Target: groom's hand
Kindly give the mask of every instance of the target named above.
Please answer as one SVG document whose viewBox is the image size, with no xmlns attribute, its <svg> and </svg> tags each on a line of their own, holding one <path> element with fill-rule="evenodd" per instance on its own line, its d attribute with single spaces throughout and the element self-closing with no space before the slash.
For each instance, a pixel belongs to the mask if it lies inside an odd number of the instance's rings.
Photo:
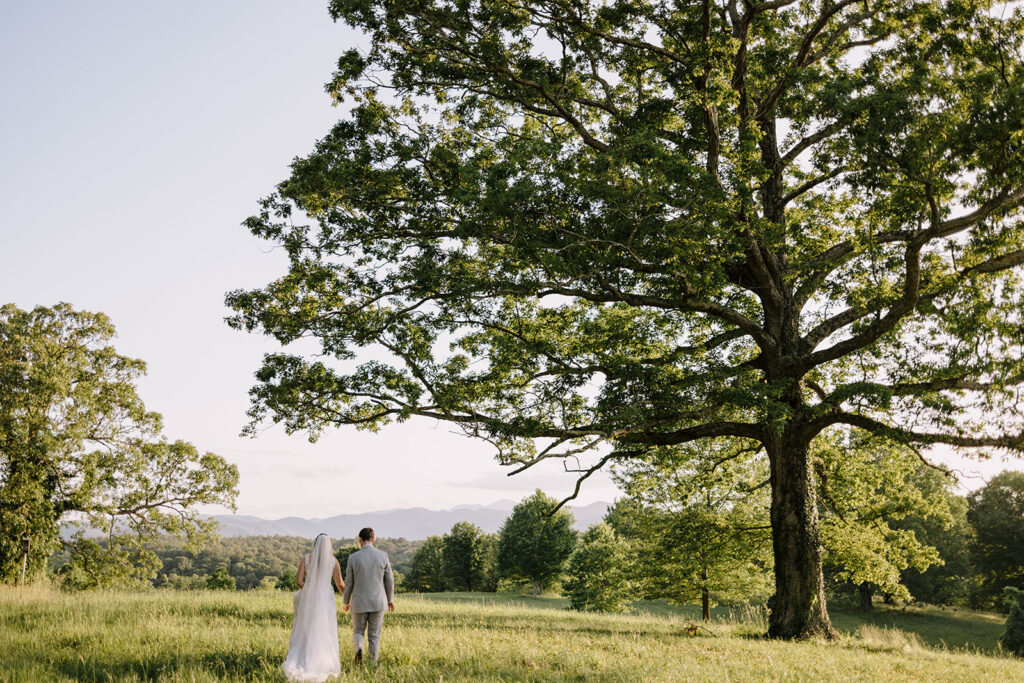
<svg viewBox="0 0 1024 683">
<path fill-rule="evenodd" d="M 343 611 L 348 612 L 350 609 L 350 605 L 348 604 L 344 604 L 343 607 Z"/>
<path fill-rule="evenodd" d="M 395 608 L 394 609 L 394 604 L 389 602 L 388 605 L 388 610 L 391 612 L 393 612 Z"/>
</svg>

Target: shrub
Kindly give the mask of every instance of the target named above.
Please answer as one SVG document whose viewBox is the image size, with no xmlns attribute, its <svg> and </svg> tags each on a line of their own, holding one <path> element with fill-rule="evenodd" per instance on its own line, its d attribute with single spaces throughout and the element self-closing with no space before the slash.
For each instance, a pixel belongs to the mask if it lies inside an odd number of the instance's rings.
<svg viewBox="0 0 1024 683">
<path fill-rule="evenodd" d="M 1006 623 L 1006 630 L 1000 641 L 1003 649 L 1024 658 L 1024 591 L 1011 587 L 1005 587 L 1004 591 L 1006 603 L 1009 608 L 1009 613 Z"/>
<path fill-rule="evenodd" d="M 295 591 L 299 589 L 297 582 L 297 575 L 295 570 L 291 569 L 286 569 L 276 578 L 276 588 L 285 591 Z"/>
<path fill-rule="evenodd" d="M 236 581 L 234 577 L 229 574 L 226 568 L 222 567 L 217 569 L 214 573 L 207 578 L 206 587 L 212 590 L 225 590 L 234 591 L 236 588 Z"/>
</svg>

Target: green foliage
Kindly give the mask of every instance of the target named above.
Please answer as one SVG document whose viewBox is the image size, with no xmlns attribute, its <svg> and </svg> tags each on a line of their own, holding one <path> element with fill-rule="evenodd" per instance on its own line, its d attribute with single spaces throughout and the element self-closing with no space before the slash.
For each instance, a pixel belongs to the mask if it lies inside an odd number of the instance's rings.
<svg viewBox="0 0 1024 683">
<path fill-rule="evenodd" d="M 773 636 L 831 632 L 823 606 L 817 500 L 810 443 L 839 424 L 910 445 L 1024 450 L 1018 393 L 1024 378 L 1021 254 L 1024 225 L 1024 17 L 1016 8 L 994 13 L 986 0 L 615 3 L 334 0 L 330 14 L 365 35 L 365 50 L 346 52 L 328 89 L 335 99 L 352 98 L 352 108 L 245 222 L 250 231 L 288 254 L 287 272 L 264 288 L 228 294 L 235 328 L 262 332 L 283 344 L 311 337 L 320 346 L 311 354 L 268 353 L 252 390 L 252 431 L 265 419 L 314 437 L 327 427 L 350 425 L 372 430 L 416 416 L 445 420 L 495 446 L 500 463 L 521 468 L 552 457 L 574 458 L 582 481 L 607 462 L 643 456 L 649 449 L 729 436 L 761 449 L 774 474 L 774 567 L 786 608 L 772 611 Z M 839 546 L 846 537 L 834 520 L 822 533 L 858 572 L 890 585 L 918 552 L 907 534 L 851 527 L 877 554 L 902 546 L 881 564 Z"/>
<path fill-rule="evenodd" d="M 923 570 L 911 566 L 903 570 L 900 580 L 915 600 L 936 605 L 968 605 L 970 597 L 969 589 L 974 575 L 969 552 L 971 532 L 967 519 L 968 500 L 949 491 L 947 483 L 938 494 L 945 499 L 951 517 L 946 522 L 935 516 L 919 513 L 911 514 L 892 525 L 898 528 L 911 530 L 923 545 L 934 547 L 941 560 Z M 933 479 L 940 474 L 931 470 Z M 928 474 L 923 469 L 920 474 Z"/>
<path fill-rule="evenodd" d="M 134 542 L 124 544 L 122 536 L 111 536 L 101 542 L 91 538 L 85 538 L 79 530 L 68 544 L 72 547 L 71 561 L 61 567 L 58 575 L 64 587 L 70 589 L 108 588 L 146 585 L 157 576 L 161 563 L 156 554 Z"/>
<path fill-rule="evenodd" d="M 979 602 L 986 606 L 1003 607 L 997 602 L 1005 587 L 1024 587 L 1024 472 L 1007 470 L 993 477 L 987 485 L 969 494 L 967 518 L 973 532 L 973 540 L 970 550 L 972 562 L 980 578 Z"/>
<path fill-rule="evenodd" d="M 564 510 L 551 514 L 558 502 L 538 489 L 533 495 L 525 498 L 514 507 L 510 516 L 501 527 L 497 548 L 497 567 L 502 578 L 523 579 L 530 581 L 535 596 L 560 576 L 566 562 L 575 548 L 578 536 L 573 527 L 574 520 L 571 514 Z"/>
<path fill-rule="evenodd" d="M 497 590 L 497 581 L 493 568 L 494 556 L 492 535 L 486 534 L 478 527 L 468 522 L 457 522 L 442 540 L 442 572 L 447 590 L 463 591 L 486 590 Z"/>
<path fill-rule="evenodd" d="M 297 572 L 292 569 L 286 569 L 275 579 L 275 589 L 293 592 L 300 589 L 297 582 Z M 271 577 L 264 577 L 264 579 Z"/>
<path fill-rule="evenodd" d="M 708 619 L 711 607 L 720 603 L 737 604 L 766 599 L 770 595 L 771 543 L 768 524 L 768 496 L 763 483 L 768 479 L 763 462 L 756 459 L 743 444 L 720 441 L 686 447 L 654 449 L 644 457 L 615 468 L 616 479 L 627 495 L 610 510 L 606 521 L 631 544 L 631 576 L 636 579 L 644 597 L 682 603 L 701 602 L 703 618 Z"/>
<path fill-rule="evenodd" d="M 567 580 L 563 582 L 563 592 L 574 609 L 584 611 L 617 612 L 625 610 L 628 603 L 637 597 L 628 572 L 628 547 L 609 525 L 601 523 L 592 526 L 583 534 L 578 547 L 570 560 L 567 572 Z"/>
<path fill-rule="evenodd" d="M 338 561 L 341 569 L 343 577 L 347 567 L 348 557 L 353 553 L 359 551 L 361 547 L 357 544 L 352 544 L 350 545 L 344 545 L 338 548 L 335 552 L 335 557 Z"/>
<path fill-rule="evenodd" d="M 1004 650 L 1020 657 L 1024 657 L 1024 590 L 1011 587 L 1004 587 L 1005 600 L 1009 613 L 1006 621 L 1005 632 L 1000 641 Z"/>
<path fill-rule="evenodd" d="M 69 587 L 113 586 L 151 578 L 160 565 L 144 545 L 161 532 L 181 536 L 195 549 L 213 539 L 216 523 L 199 515 L 198 506 L 214 504 L 233 506 L 237 494 L 238 468 L 212 453 L 202 454 L 186 441 L 169 442 L 160 437 L 160 415 L 146 410 L 134 386 L 145 370 L 144 362 L 119 355 L 110 344 L 116 330 L 105 315 L 74 310 L 68 303 L 25 311 L 9 304 L 0 308 L 0 476 L 0 581 L 13 582 L 19 574 L 26 538 L 30 538 L 29 571 L 37 574 L 60 542 L 58 531 L 63 522 L 80 530 L 63 543 L 76 570 L 67 574 Z M 85 529 L 102 533 L 104 543 L 85 537 Z"/>
<path fill-rule="evenodd" d="M 909 600 L 912 596 L 902 581 L 905 571 L 911 569 L 922 572 L 943 562 L 937 550 L 914 531 L 923 522 L 946 530 L 955 522 L 952 513 L 953 497 L 951 490 L 955 480 L 923 464 L 913 451 L 896 443 L 861 433 L 843 431 L 830 434 L 816 443 L 814 454 L 819 463 L 817 470 L 822 501 L 827 510 L 820 528 L 826 554 L 826 571 L 835 581 L 854 586 L 865 585 L 895 598 Z"/>
<path fill-rule="evenodd" d="M 162 589 L 175 591 L 184 590 L 202 590 L 207 588 L 207 583 L 208 575 L 202 575 L 182 576 L 173 574 L 166 577 L 166 580 L 158 586 Z"/>
<path fill-rule="evenodd" d="M 480 586 L 479 590 L 485 592 L 497 592 L 500 581 L 500 573 L 497 562 L 499 538 L 497 534 L 484 534 L 482 541 L 482 552 L 484 560 L 483 580 Z"/>
<path fill-rule="evenodd" d="M 446 590 L 446 581 L 443 564 L 443 558 L 444 540 L 439 536 L 434 535 L 426 539 L 413 556 L 411 568 L 405 581 L 405 587 L 411 592 L 438 592 Z"/>
<path fill-rule="evenodd" d="M 274 577 L 268 576 L 263 578 L 255 588 L 255 590 L 266 591 L 280 590 L 279 585 L 278 585 L 280 577 Z"/>
<path fill-rule="evenodd" d="M 225 590 L 234 591 L 236 588 L 236 582 L 233 576 L 229 575 L 226 568 L 220 567 L 206 579 L 206 588 L 213 590 Z"/>
<path fill-rule="evenodd" d="M 179 540 L 169 537 L 160 537 L 147 546 L 162 560 L 163 567 L 154 582 L 158 587 L 178 576 L 187 577 L 211 574 L 218 567 L 225 566 L 235 579 L 240 590 L 248 590 L 257 587 L 266 576 L 276 578 L 287 572 L 294 576 L 299 560 L 312 549 L 312 539 L 282 536 L 241 536 L 222 538 L 195 553 Z M 395 571 L 407 571 L 410 566 L 413 554 L 422 542 L 399 539 L 378 538 L 375 542 L 376 547 L 388 553 Z M 332 542 L 338 550 L 355 546 L 355 539 L 337 539 Z"/>
</svg>

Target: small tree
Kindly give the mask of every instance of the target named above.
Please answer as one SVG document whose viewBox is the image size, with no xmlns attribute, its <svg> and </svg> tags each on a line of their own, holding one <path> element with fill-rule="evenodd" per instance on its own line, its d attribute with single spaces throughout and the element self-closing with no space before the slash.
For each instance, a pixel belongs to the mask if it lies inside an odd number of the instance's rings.
<svg viewBox="0 0 1024 683">
<path fill-rule="evenodd" d="M 212 590 L 223 590 L 234 591 L 236 588 L 236 581 L 234 577 L 229 574 L 227 568 L 220 567 L 211 575 L 207 578 L 206 587 Z"/>
<path fill-rule="evenodd" d="M 463 591 L 483 590 L 487 582 L 488 555 L 484 531 L 469 522 L 457 522 L 443 539 L 442 566 L 448 590 Z"/>
<path fill-rule="evenodd" d="M 548 514 L 557 506 L 558 501 L 538 490 L 533 495 L 525 498 L 516 506 L 500 530 L 497 553 L 497 565 L 502 578 L 524 579 L 531 582 L 534 597 L 560 575 L 578 540 L 577 534 L 573 527 L 573 516 L 562 509 L 552 515 Z"/>
<path fill-rule="evenodd" d="M 709 620 L 711 605 L 721 602 L 734 603 L 769 597 L 771 549 L 768 521 L 768 494 L 761 482 L 768 478 L 762 462 L 752 459 L 752 450 L 740 442 L 720 440 L 685 447 L 652 449 L 643 460 L 634 460 L 616 468 L 616 480 L 629 496 L 617 502 L 606 519 L 618 533 L 630 541 L 634 568 L 631 576 L 640 581 L 645 596 L 680 602 L 701 601 L 703 620 Z"/>
<path fill-rule="evenodd" d="M 412 560 L 412 565 L 404 584 L 407 590 L 414 592 L 440 592 L 446 590 L 447 583 L 444 575 L 443 558 L 444 540 L 439 536 L 435 535 L 429 537 L 416 551 Z"/>
<path fill-rule="evenodd" d="M 256 590 L 268 592 L 276 590 L 277 588 L 278 577 L 270 576 L 263 576 L 256 585 Z"/>
<path fill-rule="evenodd" d="M 1011 587 L 1006 587 L 1004 591 L 1006 603 L 1009 608 L 1009 613 L 1006 623 L 1006 630 L 1000 641 L 1004 650 L 1024 658 L 1024 591 Z"/>
<path fill-rule="evenodd" d="M 570 560 L 567 572 L 568 578 L 563 585 L 563 591 L 573 608 L 577 610 L 611 612 L 624 611 L 633 593 L 633 586 L 627 573 L 627 544 L 617 536 L 609 525 L 601 523 L 590 527 L 581 539 L 580 545 Z"/>
<path fill-rule="evenodd" d="M 886 439 L 855 431 L 837 430 L 818 440 L 813 450 L 819 499 L 823 508 L 821 531 L 825 552 L 825 564 L 831 578 L 841 585 L 856 586 L 862 609 L 872 609 L 872 594 L 877 590 L 893 598 L 908 600 L 913 597 L 902 582 L 903 574 L 908 569 L 923 571 L 942 562 L 938 552 L 918 535 L 913 524 L 903 522 L 913 516 L 947 528 L 953 521 L 947 489 L 955 483 L 951 476 L 926 465 L 912 449 Z"/>
</svg>

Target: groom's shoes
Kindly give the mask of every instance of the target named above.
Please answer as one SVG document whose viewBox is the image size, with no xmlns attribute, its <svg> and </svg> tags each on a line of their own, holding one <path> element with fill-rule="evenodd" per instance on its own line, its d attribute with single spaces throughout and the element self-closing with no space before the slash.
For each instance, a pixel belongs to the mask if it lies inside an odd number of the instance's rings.
<svg viewBox="0 0 1024 683">
<path fill-rule="evenodd" d="M 354 663 L 358 665 L 362 663 L 363 654 L 362 649 L 357 649 L 355 655 L 354 659 Z"/>
</svg>

